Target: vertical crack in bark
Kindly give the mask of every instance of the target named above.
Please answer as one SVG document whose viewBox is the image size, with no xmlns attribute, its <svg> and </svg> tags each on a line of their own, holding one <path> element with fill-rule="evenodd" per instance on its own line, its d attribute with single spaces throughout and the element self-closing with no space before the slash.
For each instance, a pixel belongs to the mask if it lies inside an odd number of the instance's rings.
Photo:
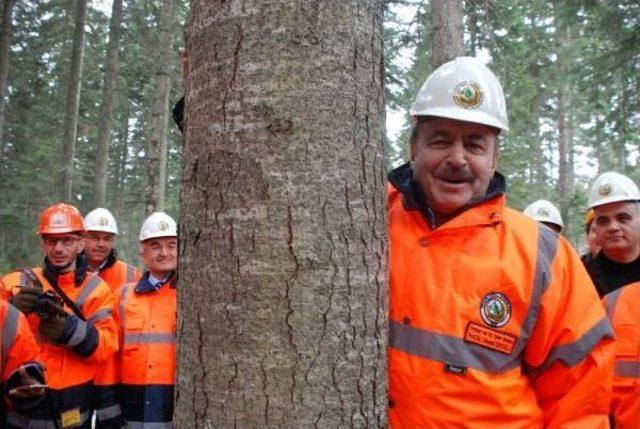
<svg viewBox="0 0 640 429">
<path fill-rule="evenodd" d="M 197 422 L 203 422 L 209 409 L 209 398 L 206 381 L 207 375 L 207 367 L 205 359 L 204 346 L 204 335 L 205 331 L 202 322 L 201 313 L 198 309 L 197 319 L 198 325 L 198 343 L 197 347 L 198 357 L 198 364 L 202 373 L 202 374 L 199 380 L 200 388 L 204 398 L 204 406 L 202 411 L 200 414 L 197 409 L 194 416 Z"/>
<path fill-rule="evenodd" d="M 294 340 L 294 329 L 291 320 L 294 311 L 292 306 L 292 302 L 290 294 L 291 284 L 297 276 L 299 269 L 299 264 L 297 256 L 294 249 L 293 240 L 293 224 L 292 213 L 290 203 L 287 206 L 287 229 L 288 233 L 287 242 L 289 253 L 294 263 L 294 269 L 289 279 L 285 281 L 286 288 L 285 291 L 285 297 L 287 304 L 287 313 L 285 319 L 288 331 L 288 341 L 293 351 L 299 356 L 300 354 Z M 292 374 L 291 403 L 294 404 L 294 393 L 296 389 L 296 371 L 298 363 L 296 359 L 296 364 Z"/>
<path fill-rule="evenodd" d="M 344 420 L 347 413 L 346 412 L 345 404 L 342 392 L 340 388 L 338 378 L 340 377 L 336 373 L 336 366 L 331 364 L 331 375 L 332 383 L 334 388 L 337 392 L 337 396 L 340 402 L 340 408 L 341 412 L 340 415 L 341 423 L 344 424 L 345 422 Z"/>
<path fill-rule="evenodd" d="M 264 355 L 260 361 L 260 367 L 263 387 L 262 391 L 265 398 L 264 416 L 265 422 L 265 427 L 270 427 L 269 416 L 270 398 L 267 390 L 268 378 L 267 373 L 264 366 L 264 363 L 268 355 L 269 351 L 266 352 L 268 353 Z"/>
<path fill-rule="evenodd" d="M 225 93 L 223 99 L 222 111 L 223 115 L 223 130 L 226 131 L 227 129 L 227 112 L 226 107 L 229 95 L 229 93 L 232 89 L 235 83 L 237 76 L 239 66 L 240 56 L 240 52 L 244 38 L 244 34 L 241 25 L 237 24 L 236 27 L 236 36 L 237 40 L 235 49 L 233 57 L 233 67 L 232 74 L 231 78 L 228 83 L 225 87 Z"/>
</svg>

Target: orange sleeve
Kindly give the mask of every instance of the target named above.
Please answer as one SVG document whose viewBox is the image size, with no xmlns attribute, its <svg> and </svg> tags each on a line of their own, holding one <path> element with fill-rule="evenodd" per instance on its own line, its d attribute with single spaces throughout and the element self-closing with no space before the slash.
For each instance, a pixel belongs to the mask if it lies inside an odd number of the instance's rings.
<svg viewBox="0 0 640 429">
<path fill-rule="evenodd" d="M 100 283 L 91 294 L 82 308 L 87 321 L 92 323 L 95 328 L 98 332 L 98 345 L 96 349 L 87 359 L 94 361 L 104 361 L 118 350 L 118 344 L 117 329 L 113 317 L 113 298 L 110 287 L 101 279 Z"/>
<path fill-rule="evenodd" d="M 4 341 L 8 340 L 6 358 L 3 358 L 3 365 L 1 373 L 2 382 L 6 382 L 11 374 L 19 367 L 25 363 L 35 361 L 37 357 L 39 350 L 26 319 L 22 313 L 14 307 L 5 302 L 0 302 L 0 306 L 6 307 L 5 312 L 5 317 L 2 324 L 2 332 L 3 350 L 4 348 Z"/>
<path fill-rule="evenodd" d="M 20 285 L 20 279 L 21 275 L 19 271 L 15 271 L 8 274 L 3 277 L 0 281 L 0 301 L 6 301 L 13 296 L 12 289 Z"/>
<path fill-rule="evenodd" d="M 557 240 L 557 247 L 548 278 L 545 280 L 548 284 L 542 293 L 538 318 L 525 351 L 525 360 L 539 404 L 543 412 L 545 428 L 609 428 L 608 415 L 611 398 L 614 360 L 613 332 L 595 288 L 576 253 L 564 239 Z"/>
</svg>

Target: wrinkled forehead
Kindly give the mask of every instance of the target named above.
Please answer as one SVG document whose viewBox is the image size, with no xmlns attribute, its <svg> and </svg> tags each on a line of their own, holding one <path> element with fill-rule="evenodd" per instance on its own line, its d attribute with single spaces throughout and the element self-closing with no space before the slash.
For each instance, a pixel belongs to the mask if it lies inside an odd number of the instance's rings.
<svg viewBox="0 0 640 429">
<path fill-rule="evenodd" d="M 599 206 L 594 207 L 595 216 L 596 218 L 609 217 L 614 217 L 621 214 L 628 214 L 634 216 L 640 213 L 640 203 L 633 201 L 624 201 L 622 202 L 618 202 L 610 203 Z"/>
</svg>

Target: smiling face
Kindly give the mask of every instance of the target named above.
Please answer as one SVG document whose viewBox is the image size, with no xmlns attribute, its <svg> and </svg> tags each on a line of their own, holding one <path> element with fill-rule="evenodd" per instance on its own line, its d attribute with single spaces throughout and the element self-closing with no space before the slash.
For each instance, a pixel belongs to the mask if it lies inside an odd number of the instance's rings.
<svg viewBox="0 0 640 429">
<path fill-rule="evenodd" d="M 640 254 L 640 208 L 637 202 L 617 202 L 595 207 L 595 220 L 594 218 L 596 237 L 598 242 L 607 256 L 612 260 L 623 263 L 629 262 L 635 260 Z"/>
<path fill-rule="evenodd" d="M 93 267 L 97 267 L 105 260 L 113 248 L 115 241 L 115 234 L 101 231 L 88 231 L 84 237 L 85 253 L 89 263 Z"/>
<path fill-rule="evenodd" d="M 159 279 L 164 278 L 177 268 L 178 246 L 178 241 L 176 237 L 158 237 L 141 242 L 141 258 L 149 271 L 153 276 Z"/>
<path fill-rule="evenodd" d="M 498 159 L 497 136 L 493 129 L 484 125 L 443 118 L 430 118 L 419 125 L 417 137 L 410 146 L 413 179 L 421 186 L 426 202 L 434 213 L 439 224 L 446 222 L 473 199 L 485 195 L 496 168 Z"/>
</svg>

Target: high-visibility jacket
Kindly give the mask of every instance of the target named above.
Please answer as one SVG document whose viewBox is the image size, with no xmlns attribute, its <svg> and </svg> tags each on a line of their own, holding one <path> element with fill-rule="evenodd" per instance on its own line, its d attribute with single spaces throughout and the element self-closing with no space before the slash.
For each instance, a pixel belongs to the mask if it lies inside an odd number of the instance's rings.
<svg viewBox="0 0 640 429">
<path fill-rule="evenodd" d="M 95 373 L 100 364 L 117 350 L 117 330 L 112 315 L 113 297 L 109 286 L 96 275 L 88 274 L 80 284 L 76 286 L 76 270 L 57 276 L 57 284 L 66 295 L 77 304 L 85 318 L 86 322 L 75 316 L 70 308 L 64 307 L 70 318 L 75 318 L 75 329 L 67 344 L 58 344 L 50 342 L 38 334 L 39 318 L 35 313 L 30 314 L 27 318 L 40 348 L 38 359 L 45 368 L 45 376 L 50 389 L 52 406 L 59 423 L 74 425 L 73 427 L 90 428 L 90 401 Z M 13 413 L 8 414 L 10 423 L 19 427 L 26 427 L 30 424 L 35 427 L 53 427 L 51 407 L 46 401 L 41 408 L 32 412 L 29 418 Z M 7 275 L 2 279 L 5 286 L 4 294 L 5 298 L 18 293 L 17 285 L 32 285 L 29 275 L 22 270 Z M 54 290 L 40 268 L 34 268 L 30 271 L 36 276 L 45 291 Z"/>
<path fill-rule="evenodd" d="M 99 421 L 117 427 L 121 417 L 121 409 L 116 394 L 116 387 L 119 382 L 118 367 L 116 361 L 118 355 L 114 353 L 97 371 L 94 380 L 93 407 L 97 413 L 97 417 Z M 113 249 L 107 259 L 101 268 L 94 271 L 107 283 L 113 292 L 117 290 L 122 286 L 126 284 L 138 281 L 141 275 L 138 269 L 128 264 L 121 260 L 117 259 L 116 253 Z"/>
<path fill-rule="evenodd" d="M 486 197 L 436 229 L 430 227 L 429 214 L 417 200 L 411 182 L 411 169 L 406 165 L 389 174 L 388 217 L 390 237 L 389 382 L 389 422 L 393 428 L 478 428 L 497 427 L 520 428 L 607 428 L 613 366 L 612 331 L 601 303 L 579 258 L 564 239 L 551 230 L 524 215 L 504 207 L 504 179 L 497 174 Z"/>
<path fill-rule="evenodd" d="M 5 301 L 0 301 L 0 379 L 2 383 L 6 383 L 12 373 L 25 363 L 36 361 L 39 349 L 32 334 L 26 319 L 19 310 Z"/>
<path fill-rule="evenodd" d="M 616 429 L 635 429 L 640 428 L 640 281 L 615 290 L 604 297 L 605 306 L 616 336 L 615 349 L 615 366 L 613 382 L 613 395 L 611 405 L 611 413 L 614 419 Z"/>
<path fill-rule="evenodd" d="M 139 282 L 126 285 L 116 292 L 115 318 L 119 328 L 120 348 L 119 357 L 121 381 L 119 392 L 120 402 L 124 418 L 129 428 L 151 427 L 155 429 L 170 428 L 173 414 L 173 398 L 175 379 L 175 345 L 177 293 L 173 282 L 155 286 L 150 284 L 148 272 L 144 274 Z"/>
</svg>

